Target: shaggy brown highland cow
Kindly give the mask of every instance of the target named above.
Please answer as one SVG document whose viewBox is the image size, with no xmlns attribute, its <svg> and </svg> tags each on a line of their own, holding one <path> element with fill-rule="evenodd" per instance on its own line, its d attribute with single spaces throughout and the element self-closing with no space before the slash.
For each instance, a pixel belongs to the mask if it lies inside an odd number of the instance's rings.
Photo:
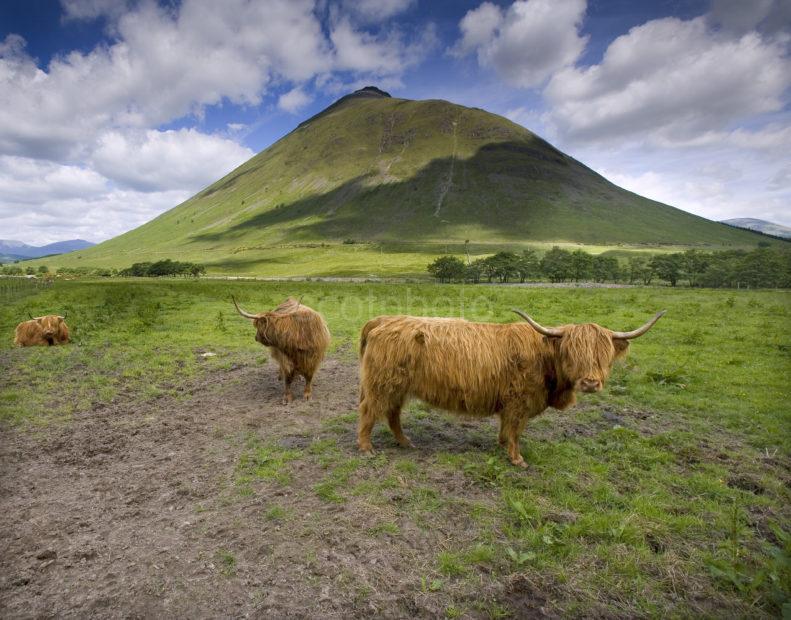
<svg viewBox="0 0 791 620">
<path fill-rule="evenodd" d="M 279 368 L 278 376 L 285 381 L 284 404 L 292 401 L 291 385 L 297 374 L 302 375 L 305 379 L 304 399 L 309 400 L 311 396 L 313 377 L 322 361 L 330 341 L 330 332 L 324 319 L 319 313 L 290 297 L 273 311 L 251 314 L 241 309 L 233 298 L 233 302 L 240 315 L 253 321 L 256 331 L 256 341 L 269 348 L 272 356 Z"/>
<path fill-rule="evenodd" d="M 361 362 L 360 416 L 358 430 L 358 446 L 364 452 L 372 453 L 371 432 L 377 418 L 386 419 L 398 443 L 406 448 L 412 445 L 401 429 L 400 416 L 403 403 L 412 396 L 431 405 L 454 412 L 475 415 L 498 415 L 500 419 L 499 443 L 506 447 L 513 465 L 526 466 L 519 447 L 519 437 L 527 421 L 550 407 L 563 410 L 575 404 L 575 391 L 599 392 L 608 378 L 614 360 L 627 354 L 630 339 L 643 335 L 665 312 L 660 312 L 643 326 L 631 332 L 615 332 L 592 323 L 545 328 L 523 313 L 515 310 L 527 323 L 498 324 L 469 322 L 463 319 L 387 316 L 374 318 L 362 328 L 360 348 Z"/>
<path fill-rule="evenodd" d="M 21 323 L 16 327 L 14 344 L 19 347 L 34 346 L 49 346 L 61 344 L 65 344 L 69 342 L 69 330 L 65 322 L 65 317 L 57 315 L 46 315 L 48 316 L 37 317 Z"/>
</svg>

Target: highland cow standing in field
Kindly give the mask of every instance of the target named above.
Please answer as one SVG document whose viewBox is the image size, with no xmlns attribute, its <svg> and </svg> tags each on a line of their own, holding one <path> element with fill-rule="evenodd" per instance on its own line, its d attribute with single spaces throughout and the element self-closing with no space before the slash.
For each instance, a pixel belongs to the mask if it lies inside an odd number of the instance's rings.
<svg viewBox="0 0 791 620">
<path fill-rule="evenodd" d="M 304 398 L 309 401 L 311 394 L 313 377 L 323 359 L 330 340 L 330 333 L 323 317 L 318 312 L 290 297 L 273 311 L 251 314 L 241 309 L 233 298 L 234 305 L 241 316 L 252 320 L 257 331 L 255 339 L 263 345 L 269 347 L 272 357 L 279 366 L 279 377 L 285 381 L 284 403 L 292 402 L 291 384 L 298 373 L 305 378 Z"/>
<path fill-rule="evenodd" d="M 415 397 L 431 405 L 454 412 L 475 415 L 498 415 L 500 419 L 499 443 L 506 447 L 513 465 L 527 466 L 520 452 L 519 437 L 527 421 L 550 407 L 563 410 L 575 404 L 575 392 L 599 392 L 608 378 L 614 360 L 627 354 L 630 339 L 643 335 L 665 312 L 660 312 L 646 324 L 631 332 L 615 332 L 592 323 L 545 328 L 523 313 L 516 310 L 528 322 L 507 324 L 475 323 L 460 319 L 401 316 L 378 317 L 366 323 L 361 332 L 361 379 L 358 445 L 363 452 L 372 452 L 371 432 L 377 418 L 386 419 L 399 445 L 407 447 L 412 444 L 402 431 L 400 420 L 401 409 L 408 397 Z"/>
<path fill-rule="evenodd" d="M 69 342 L 69 330 L 65 322 L 65 317 L 57 315 L 48 315 L 30 319 L 21 323 L 16 327 L 14 344 L 19 347 L 32 346 L 50 346 L 54 345 L 65 344 Z"/>
</svg>

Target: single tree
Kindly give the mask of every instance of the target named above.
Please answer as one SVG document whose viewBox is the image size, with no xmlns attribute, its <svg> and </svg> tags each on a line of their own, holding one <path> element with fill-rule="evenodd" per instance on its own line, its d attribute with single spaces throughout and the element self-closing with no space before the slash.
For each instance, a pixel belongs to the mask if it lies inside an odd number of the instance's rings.
<svg viewBox="0 0 791 620">
<path fill-rule="evenodd" d="M 654 256 L 650 261 L 649 266 L 654 274 L 659 278 L 669 282 L 672 287 L 675 287 L 681 274 L 682 266 L 682 259 L 680 254 L 665 254 Z"/>
<path fill-rule="evenodd" d="M 540 264 L 535 251 L 531 249 L 525 249 L 517 258 L 514 264 L 515 271 L 518 276 L 521 283 L 525 283 L 526 279 L 535 277 L 539 274 L 540 268 Z"/>
<path fill-rule="evenodd" d="M 429 273 L 443 283 L 463 278 L 465 271 L 465 265 L 459 258 L 452 256 L 440 256 L 428 265 L 427 269 Z"/>
<path fill-rule="evenodd" d="M 556 246 L 554 246 L 551 250 L 547 252 L 541 260 L 540 264 L 541 272 L 545 277 L 549 278 L 551 282 L 562 282 L 573 277 L 572 260 L 571 253 Z"/>
</svg>

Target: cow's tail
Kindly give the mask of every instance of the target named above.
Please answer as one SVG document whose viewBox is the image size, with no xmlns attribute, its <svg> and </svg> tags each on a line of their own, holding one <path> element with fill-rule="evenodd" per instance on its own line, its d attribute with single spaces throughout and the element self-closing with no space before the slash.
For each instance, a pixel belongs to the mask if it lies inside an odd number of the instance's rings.
<svg viewBox="0 0 791 620">
<path fill-rule="evenodd" d="M 377 326 L 378 322 L 375 320 L 369 320 L 363 327 L 361 331 L 360 337 L 359 350 L 360 360 L 362 360 L 366 349 L 368 336 L 371 330 Z"/>
<path fill-rule="evenodd" d="M 371 331 L 378 326 L 381 322 L 379 318 L 378 318 L 367 321 L 361 331 L 360 337 L 359 350 L 361 369 L 361 379 L 359 389 L 359 402 L 361 406 L 365 398 L 364 373 L 362 366 L 362 364 L 368 342 L 368 337 Z"/>
<path fill-rule="evenodd" d="M 359 351 L 360 361 L 363 358 L 365 351 L 367 343 L 367 338 L 368 330 L 364 327 L 362 331 L 361 331 L 359 347 Z"/>
</svg>

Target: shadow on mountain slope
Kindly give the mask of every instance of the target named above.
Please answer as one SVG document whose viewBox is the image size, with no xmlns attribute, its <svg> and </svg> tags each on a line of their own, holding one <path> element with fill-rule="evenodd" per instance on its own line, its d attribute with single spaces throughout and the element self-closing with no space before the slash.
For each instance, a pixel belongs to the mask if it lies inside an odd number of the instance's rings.
<svg viewBox="0 0 791 620">
<path fill-rule="evenodd" d="M 327 240 L 389 241 L 458 240 L 460 234 L 475 238 L 477 233 L 495 234 L 502 240 L 573 240 L 588 243 L 697 243 L 717 236 L 710 221 L 636 195 L 619 188 L 580 163 L 556 150 L 525 142 L 509 141 L 484 145 L 471 158 L 461 159 L 450 157 L 435 159 L 410 178 L 390 182 L 375 172 L 356 177 L 329 192 L 308 197 L 258 213 L 226 229 L 194 235 L 191 240 L 197 242 L 219 242 L 245 237 L 258 230 L 276 227 L 288 241 Z M 723 230 L 722 242 L 732 235 Z"/>
</svg>

